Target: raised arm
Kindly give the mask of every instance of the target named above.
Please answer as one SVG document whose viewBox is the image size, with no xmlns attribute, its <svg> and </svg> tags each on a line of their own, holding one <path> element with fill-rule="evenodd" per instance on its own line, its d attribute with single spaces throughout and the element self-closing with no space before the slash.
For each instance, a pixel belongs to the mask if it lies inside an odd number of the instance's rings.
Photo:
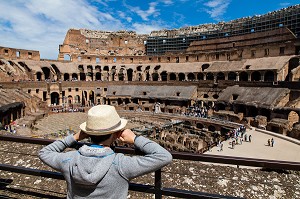
<svg viewBox="0 0 300 199">
<path fill-rule="evenodd" d="M 137 137 L 129 130 L 125 130 L 122 134 L 126 133 L 132 135 L 125 135 L 120 137 L 121 140 L 127 140 L 127 143 L 133 142 L 136 148 L 145 153 L 145 156 L 126 156 L 120 157 L 119 162 L 119 170 L 121 175 L 125 178 L 129 180 L 138 176 L 143 175 L 147 173 L 155 171 L 172 162 L 172 155 L 165 149 L 158 144 L 142 136 Z"/>
</svg>

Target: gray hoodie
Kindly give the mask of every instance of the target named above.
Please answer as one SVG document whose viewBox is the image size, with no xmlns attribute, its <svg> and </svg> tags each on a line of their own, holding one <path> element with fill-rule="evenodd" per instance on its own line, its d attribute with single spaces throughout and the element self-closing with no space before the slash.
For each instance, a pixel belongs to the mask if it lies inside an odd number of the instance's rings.
<svg viewBox="0 0 300 199">
<path fill-rule="evenodd" d="M 135 147 L 145 153 L 145 156 L 126 156 L 120 153 L 114 153 L 113 149 L 96 145 L 87 146 L 87 145 L 82 146 L 78 151 L 73 151 L 61 153 L 67 148 L 76 143 L 76 142 L 72 134 L 62 140 L 58 140 L 40 150 L 39 155 L 40 159 L 46 164 L 62 173 L 67 183 L 67 198 L 93 198 L 118 199 L 127 198 L 129 182 L 129 180 L 147 173 L 152 172 L 168 164 L 172 161 L 172 157 L 170 153 L 158 144 L 144 137 L 140 136 L 135 139 Z"/>
</svg>

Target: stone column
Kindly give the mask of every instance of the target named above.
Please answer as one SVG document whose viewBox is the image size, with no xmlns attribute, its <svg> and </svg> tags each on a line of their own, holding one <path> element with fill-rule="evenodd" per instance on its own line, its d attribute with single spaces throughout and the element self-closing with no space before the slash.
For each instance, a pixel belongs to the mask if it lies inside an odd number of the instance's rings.
<svg viewBox="0 0 300 199">
<path fill-rule="evenodd" d="M 239 74 L 240 73 L 236 72 L 236 81 L 239 81 Z"/>
</svg>

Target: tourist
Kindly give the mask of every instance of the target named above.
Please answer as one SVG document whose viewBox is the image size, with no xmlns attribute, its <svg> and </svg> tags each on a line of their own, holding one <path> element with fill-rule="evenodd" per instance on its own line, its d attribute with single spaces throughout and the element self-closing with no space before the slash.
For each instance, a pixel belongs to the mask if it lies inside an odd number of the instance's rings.
<svg viewBox="0 0 300 199">
<path fill-rule="evenodd" d="M 268 146 L 270 146 L 270 139 L 268 139 Z"/>
<path fill-rule="evenodd" d="M 271 142 L 271 147 L 275 146 L 274 145 L 274 139 L 272 137 Z"/>
<path fill-rule="evenodd" d="M 251 142 L 252 135 L 249 135 L 249 142 Z"/>
<path fill-rule="evenodd" d="M 137 136 L 130 130 L 125 128 L 128 120 L 121 119 L 113 106 L 105 105 L 99 105 L 91 108 L 88 112 L 87 121 L 80 125 L 81 131 L 73 135 L 68 136 L 62 140 L 58 140 L 45 147 L 39 152 L 39 156 L 42 161 L 51 167 L 61 172 L 67 182 L 67 198 L 127 198 L 129 184 L 129 180 L 134 178 L 159 169 L 168 164 L 172 161 L 172 157 L 170 153 L 158 144 L 142 136 Z M 117 139 L 128 144 L 134 144 L 135 147 L 147 155 L 144 156 L 126 156 L 120 153 L 115 153 L 109 146 Z M 76 144 L 76 141 L 84 139 L 90 137 L 92 145 L 84 145 L 77 151 L 71 151 L 63 153 L 66 148 Z"/>
</svg>

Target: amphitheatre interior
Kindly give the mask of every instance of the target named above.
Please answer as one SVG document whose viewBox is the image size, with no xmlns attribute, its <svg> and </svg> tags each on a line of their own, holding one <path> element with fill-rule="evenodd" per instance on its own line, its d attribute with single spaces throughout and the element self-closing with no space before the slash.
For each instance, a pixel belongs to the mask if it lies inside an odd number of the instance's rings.
<svg viewBox="0 0 300 199">
<path fill-rule="evenodd" d="M 226 136 L 228 132 L 243 125 L 247 128 L 254 127 L 270 131 L 300 140 L 300 4 L 259 16 L 247 17 L 215 24 L 207 24 L 170 30 L 161 30 L 142 35 L 132 31 L 121 30 L 116 32 L 81 29 L 69 29 L 63 42 L 59 47 L 58 60 L 41 59 L 39 51 L 6 47 L 0 47 L 0 116 L 1 128 L 13 128 L 16 134 L 34 137 L 50 138 L 64 136 L 70 129 L 77 132 L 79 123 L 85 119 L 85 112 L 91 107 L 98 104 L 107 104 L 115 106 L 119 113 L 130 120 L 130 127 L 136 132 L 148 136 L 170 150 L 185 152 L 203 153 L 211 144 L 215 144 Z M 46 123 L 54 128 L 46 128 Z M 60 117 L 60 122 L 54 119 Z"/>
</svg>

